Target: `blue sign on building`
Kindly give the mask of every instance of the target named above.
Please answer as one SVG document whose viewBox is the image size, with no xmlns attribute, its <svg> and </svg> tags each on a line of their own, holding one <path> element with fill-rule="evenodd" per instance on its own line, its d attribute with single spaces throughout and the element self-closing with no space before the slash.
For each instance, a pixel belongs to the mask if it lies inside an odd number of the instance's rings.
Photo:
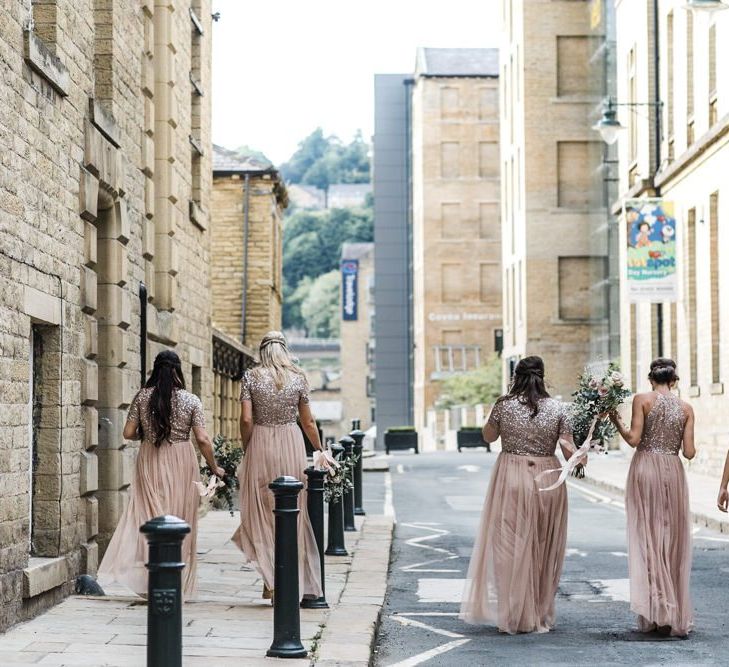
<svg viewBox="0 0 729 667">
<path fill-rule="evenodd" d="M 341 265 L 342 289 L 342 319 L 345 321 L 356 321 L 358 318 L 358 260 L 342 260 Z"/>
</svg>

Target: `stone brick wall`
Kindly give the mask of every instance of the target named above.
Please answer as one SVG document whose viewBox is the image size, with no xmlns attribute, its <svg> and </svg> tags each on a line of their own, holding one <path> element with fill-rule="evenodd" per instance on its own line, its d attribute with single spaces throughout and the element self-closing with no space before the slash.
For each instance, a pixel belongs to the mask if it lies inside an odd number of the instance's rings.
<svg viewBox="0 0 729 667">
<path fill-rule="evenodd" d="M 209 209 L 210 127 L 209 95 L 198 103 L 195 127 L 190 76 L 195 50 L 200 86 L 210 92 L 210 2 L 194 2 L 204 35 L 191 33 L 190 3 L 182 0 L 134 3 L 128 0 L 36 2 L 30 17 L 27 2 L 12 0 L 3 9 L 0 58 L 4 75 L 0 88 L 0 372 L 3 381 L 0 402 L 0 524 L 0 630 L 45 608 L 69 592 L 76 574 L 95 573 L 104 548 L 126 502 L 136 449 L 121 436 L 126 410 L 140 382 L 140 281 L 146 282 L 150 289 L 148 360 L 160 347 L 174 347 L 182 356 L 185 371 L 192 374 L 209 410 L 211 330 L 209 298 L 207 217 Z M 202 174 L 193 206 L 195 158 Z M 192 156 L 190 136 L 196 132 L 202 155 Z"/>
<path fill-rule="evenodd" d="M 414 405 L 415 425 L 421 433 L 425 427 L 427 411 L 433 407 L 440 391 L 438 380 L 463 367 L 471 371 L 495 352 L 495 330 L 501 329 L 501 225 L 499 209 L 499 147 L 498 80 L 494 77 L 416 77 L 412 107 L 413 233 L 413 269 Z"/>
<path fill-rule="evenodd" d="M 246 345 L 256 348 L 266 331 L 281 328 L 282 290 L 282 214 L 287 202 L 285 190 L 276 173 L 249 173 L 247 250 L 244 212 L 246 197 L 245 172 L 231 173 L 216 173 L 213 183 L 212 204 L 212 291 L 213 321 L 217 328 Z M 243 325 L 243 285 L 246 280 L 245 321 Z M 246 260 L 248 269 L 245 277 Z"/>
</svg>

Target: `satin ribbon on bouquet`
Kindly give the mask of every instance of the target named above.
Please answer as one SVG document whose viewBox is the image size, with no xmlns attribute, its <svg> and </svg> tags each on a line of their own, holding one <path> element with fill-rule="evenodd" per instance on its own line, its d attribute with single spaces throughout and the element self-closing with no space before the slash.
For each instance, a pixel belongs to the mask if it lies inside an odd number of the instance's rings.
<svg viewBox="0 0 729 667">
<path fill-rule="evenodd" d="M 216 493 L 217 489 L 226 486 L 225 482 L 217 477 L 216 475 L 212 475 L 209 480 L 207 486 L 197 480 L 192 483 L 197 487 L 200 497 L 205 498 L 212 498 Z"/>
<path fill-rule="evenodd" d="M 553 490 L 565 482 L 568 477 L 580 463 L 582 458 L 587 456 L 592 447 L 592 436 L 598 421 L 598 416 L 595 416 L 592 421 L 586 438 L 583 443 L 564 464 L 561 468 L 554 469 L 541 472 L 534 478 L 540 492 Z M 560 472 L 558 480 L 549 486 L 544 488 L 539 487 L 538 483 L 541 478 L 555 472 Z M 574 445 L 564 440 L 560 439 L 559 443 L 569 447 L 574 447 Z"/>
<path fill-rule="evenodd" d="M 321 450 L 315 450 L 313 454 L 313 465 L 316 470 L 324 470 L 333 475 L 335 469 L 339 469 L 340 465 L 335 459 L 328 448 Z"/>
</svg>

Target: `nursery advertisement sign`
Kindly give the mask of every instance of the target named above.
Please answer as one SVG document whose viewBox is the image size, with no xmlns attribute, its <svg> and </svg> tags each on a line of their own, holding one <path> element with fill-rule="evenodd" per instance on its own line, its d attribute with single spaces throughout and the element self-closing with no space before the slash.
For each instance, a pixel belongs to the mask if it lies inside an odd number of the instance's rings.
<svg viewBox="0 0 729 667">
<path fill-rule="evenodd" d="M 628 294 L 630 301 L 663 302 L 677 300 L 676 222 L 673 202 L 657 199 L 629 199 L 624 201 L 624 222 L 627 234 L 627 276 Z"/>
</svg>

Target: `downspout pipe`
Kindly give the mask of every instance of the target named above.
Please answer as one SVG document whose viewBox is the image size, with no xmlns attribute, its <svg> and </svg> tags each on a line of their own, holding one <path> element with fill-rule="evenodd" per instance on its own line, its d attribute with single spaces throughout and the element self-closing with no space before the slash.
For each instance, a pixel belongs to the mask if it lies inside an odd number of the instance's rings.
<svg viewBox="0 0 729 667">
<path fill-rule="evenodd" d="M 242 291 L 241 320 L 241 343 L 246 345 L 247 329 L 247 305 L 248 287 L 249 239 L 250 207 L 250 173 L 244 174 L 243 213 L 243 268 Z"/>
<path fill-rule="evenodd" d="M 653 33 L 654 85 L 654 111 L 655 115 L 654 158 L 655 162 L 654 171 L 654 180 L 661 167 L 662 153 L 661 149 L 662 135 L 662 117 L 663 107 L 661 102 L 660 71 L 660 37 L 659 0 L 653 0 Z M 657 357 L 664 357 L 664 305 L 661 301 L 656 304 Z M 660 197 L 660 187 L 654 186 L 655 196 Z"/>
</svg>

